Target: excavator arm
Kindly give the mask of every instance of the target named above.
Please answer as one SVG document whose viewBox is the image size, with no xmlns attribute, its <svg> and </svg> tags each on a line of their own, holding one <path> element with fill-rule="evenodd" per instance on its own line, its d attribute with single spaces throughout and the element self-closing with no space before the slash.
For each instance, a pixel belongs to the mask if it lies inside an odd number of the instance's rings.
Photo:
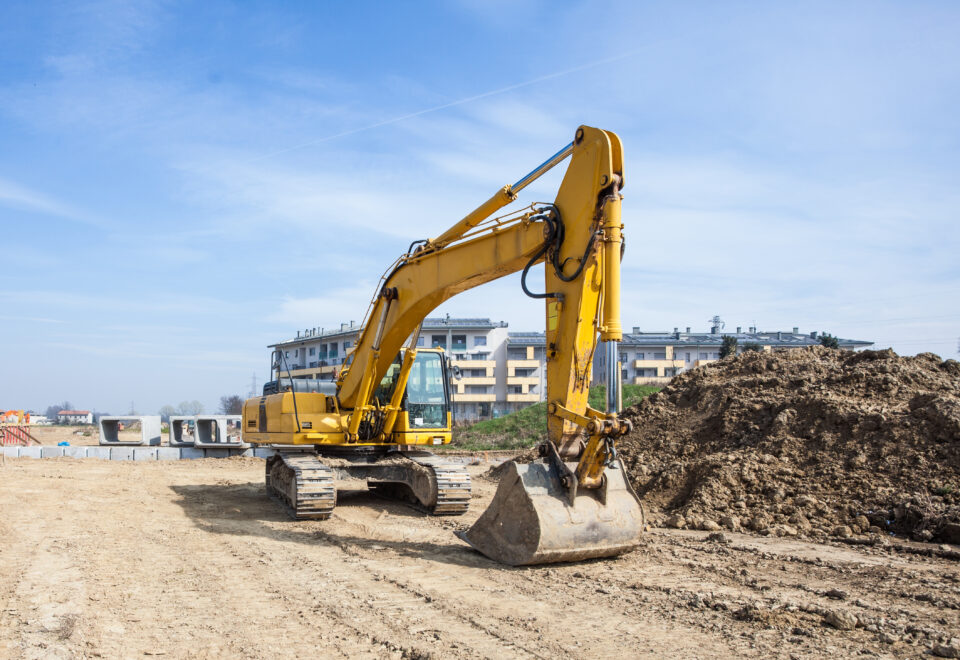
<svg viewBox="0 0 960 660">
<path fill-rule="evenodd" d="M 414 351 L 414 338 L 424 318 L 444 301 L 461 292 L 518 271 L 526 272 L 537 263 L 546 263 L 546 292 L 526 293 L 545 300 L 547 358 L 548 439 L 557 458 L 581 458 L 575 477 L 581 487 L 598 487 L 605 462 L 612 453 L 611 440 L 627 431 L 626 423 L 617 420 L 616 397 L 620 375 L 615 347 L 622 338 L 619 311 L 620 263 L 622 244 L 620 209 L 623 178 L 622 147 L 616 134 L 586 126 L 578 128 L 574 141 L 512 186 L 505 186 L 480 207 L 438 237 L 422 242 L 402 257 L 387 272 L 369 310 L 349 367 L 341 372 L 338 394 L 341 409 L 352 409 L 345 431 L 348 438 L 356 437 L 362 420 L 379 411 L 389 423 L 377 426 L 388 436 L 399 400 L 382 408 L 369 397 L 405 344 Z M 490 220 L 494 213 L 516 199 L 518 192 L 569 155 L 570 162 L 554 203 Z M 598 336 L 610 351 L 605 364 L 610 364 L 607 411 L 599 412 L 587 405 L 590 375 Z M 581 438 L 585 429 L 590 436 L 585 449 Z"/>
</svg>

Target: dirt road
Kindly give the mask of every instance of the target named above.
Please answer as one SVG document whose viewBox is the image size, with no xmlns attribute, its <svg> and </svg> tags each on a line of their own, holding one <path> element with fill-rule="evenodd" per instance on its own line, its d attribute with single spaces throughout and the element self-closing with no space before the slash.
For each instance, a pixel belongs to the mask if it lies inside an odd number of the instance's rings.
<svg viewBox="0 0 960 660">
<path fill-rule="evenodd" d="M 639 551 L 616 560 L 516 569 L 493 564 L 455 538 L 451 530 L 468 526 L 487 504 L 496 486 L 474 469 L 476 495 L 470 512 L 461 518 L 431 518 L 359 491 L 342 493 L 333 519 L 323 522 L 292 522 L 262 494 L 262 460 L 234 458 L 163 463 L 133 463 L 62 459 L 9 461 L 0 471 L 0 657 L 326 657 L 693 657 L 920 656 L 960 628 L 960 565 L 950 559 L 920 556 L 880 547 L 829 546 L 727 533 L 726 542 L 707 539 L 707 533 L 654 530 Z"/>
</svg>

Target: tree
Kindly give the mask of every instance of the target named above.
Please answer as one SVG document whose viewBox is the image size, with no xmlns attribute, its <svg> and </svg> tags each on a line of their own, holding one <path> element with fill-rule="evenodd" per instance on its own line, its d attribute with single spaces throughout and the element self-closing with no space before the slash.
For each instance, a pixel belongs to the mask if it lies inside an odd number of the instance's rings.
<svg viewBox="0 0 960 660">
<path fill-rule="evenodd" d="M 743 346 L 743 351 L 746 352 L 750 351 L 761 352 L 763 351 L 762 345 L 757 342 L 746 342 Z"/>
<path fill-rule="evenodd" d="M 192 401 L 183 401 L 178 405 L 177 410 L 180 415 L 192 416 L 202 414 L 204 411 L 204 406 L 197 399 Z"/>
<path fill-rule="evenodd" d="M 220 412 L 223 414 L 227 414 L 231 415 L 242 414 L 244 400 L 238 395 L 232 395 L 228 396 L 222 396 L 220 399 Z"/>
<path fill-rule="evenodd" d="M 736 355 L 737 351 L 738 342 L 737 338 L 731 335 L 725 335 L 722 340 L 722 346 L 719 354 L 721 359 L 725 358 L 731 355 Z"/>
<path fill-rule="evenodd" d="M 58 422 L 58 413 L 63 410 L 73 410 L 73 405 L 68 401 L 64 401 L 63 403 L 47 407 L 45 415 L 51 422 Z"/>
<path fill-rule="evenodd" d="M 161 422 L 169 422 L 170 417 L 177 414 L 177 409 L 170 405 L 165 405 L 159 409 L 158 413 L 161 417 Z"/>
<path fill-rule="evenodd" d="M 828 348 L 839 349 L 839 343 L 838 338 L 828 333 L 823 333 L 820 337 L 820 344 Z"/>
</svg>

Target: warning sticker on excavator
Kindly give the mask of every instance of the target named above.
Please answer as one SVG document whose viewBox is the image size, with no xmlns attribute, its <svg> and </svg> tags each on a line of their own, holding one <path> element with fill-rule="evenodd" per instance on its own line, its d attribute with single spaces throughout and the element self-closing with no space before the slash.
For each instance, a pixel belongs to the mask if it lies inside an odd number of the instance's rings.
<svg viewBox="0 0 960 660">
<path fill-rule="evenodd" d="M 547 329 L 552 331 L 557 329 L 558 325 L 559 307 L 559 302 L 553 301 L 548 303 L 547 310 Z"/>
</svg>

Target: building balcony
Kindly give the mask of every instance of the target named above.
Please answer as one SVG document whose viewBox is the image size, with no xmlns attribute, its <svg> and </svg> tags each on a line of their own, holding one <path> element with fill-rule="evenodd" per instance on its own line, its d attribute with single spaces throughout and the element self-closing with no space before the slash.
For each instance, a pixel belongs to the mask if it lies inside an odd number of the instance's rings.
<svg viewBox="0 0 960 660">
<path fill-rule="evenodd" d="M 456 393 L 452 395 L 452 400 L 457 403 L 476 402 L 496 402 L 496 394 L 479 394 L 463 393 L 465 394 Z"/>
<path fill-rule="evenodd" d="M 507 394 L 507 402 L 524 402 L 535 403 L 540 401 L 540 394 L 532 393 L 521 394 L 514 393 L 510 394 Z"/>
<path fill-rule="evenodd" d="M 457 383 L 465 386 L 470 385 L 496 385 L 496 378 L 492 376 L 486 376 L 484 377 L 463 377 L 458 381 L 453 381 Z"/>
<path fill-rule="evenodd" d="M 474 360 L 464 359 L 466 360 L 450 359 L 450 365 L 459 367 L 462 369 L 476 369 L 485 368 L 491 370 L 496 368 L 496 360 Z"/>
<path fill-rule="evenodd" d="M 541 378 L 538 376 L 508 376 L 506 381 L 507 385 L 535 386 L 541 384 Z"/>
<path fill-rule="evenodd" d="M 507 374 L 508 378 L 516 377 L 516 369 L 535 369 L 541 367 L 541 361 L 534 359 L 509 359 L 506 364 L 508 373 Z"/>
<path fill-rule="evenodd" d="M 685 360 L 663 359 L 643 359 L 641 360 L 634 360 L 633 365 L 636 368 L 657 368 L 661 367 L 672 368 L 680 368 L 685 366 Z"/>
<path fill-rule="evenodd" d="M 669 382 L 673 377 L 671 376 L 658 376 L 656 377 L 637 377 L 630 379 L 629 383 L 636 385 L 663 385 Z"/>
</svg>

